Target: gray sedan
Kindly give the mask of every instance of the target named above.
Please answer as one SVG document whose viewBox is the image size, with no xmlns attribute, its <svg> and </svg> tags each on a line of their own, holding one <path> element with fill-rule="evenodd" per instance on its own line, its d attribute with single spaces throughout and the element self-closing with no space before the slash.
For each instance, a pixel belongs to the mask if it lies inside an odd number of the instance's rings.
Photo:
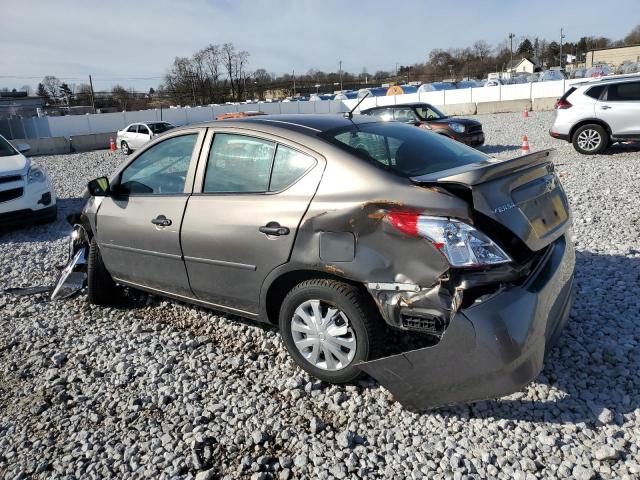
<svg viewBox="0 0 640 480">
<path fill-rule="evenodd" d="M 112 175 L 89 182 L 90 195 L 73 237 L 70 263 L 59 286 L 72 271 L 86 268 L 90 303 L 112 305 L 126 286 L 277 325 L 290 355 L 300 367 L 323 381 L 338 383 L 349 382 L 366 372 L 378 380 L 408 408 L 419 409 L 503 395 L 517 390 L 535 378 L 542 368 L 543 358 L 567 320 L 572 302 L 574 251 L 567 233 L 571 223 L 568 202 L 547 150 L 500 162 L 450 139 L 403 124 L 383 122 L 366 116 L 297 115 L 256 117 L 178 128 L 149 143 Z M 401 347 L 404 337 L 418 338 L 422 347 Z"/>
</svg>

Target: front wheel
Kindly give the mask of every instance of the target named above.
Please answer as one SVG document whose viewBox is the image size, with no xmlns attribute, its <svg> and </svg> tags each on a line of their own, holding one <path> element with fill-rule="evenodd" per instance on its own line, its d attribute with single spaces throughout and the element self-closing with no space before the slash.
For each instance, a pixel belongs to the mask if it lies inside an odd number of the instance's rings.
<svg viewBox="0 0 640 480">
<path fill-rule="evenodd" d="M 598 154 L 604 152 L 608 146 L 610 141 L 609 135 L 602 126 L 595 124 L 586 124 L 577 129 L 573 136 L 572 142 L 575 150 L 582 154 L 589 155 Z"/>
<path fill-rule="evenodd" d="M 111 276 L 104 265 L 98 245 L 95 236 L 91 240 L 89 247 L 87 265 L 87 275 L 88 299 L 91 304 L 105 306 L 112 305 L 118 297 L 118 288 Z"/>
<path fill-rule="evenodd" d="M 123 141 L 121 144 L 121 150 L 123 154 L 128 155 L 131 153 L 131 150 L 128 145 L 126 141 Z"/>
<path fill-rule="evenodd" d="M 354 286 L 343 282 L 326 279 L 314 279 L 302 282 L 292 289 L 283 301 L 280 312 L 279 322 L 281 335 L 288 351 L 296 363 L 307 372 L 321 380 L 338 384 L 352 381 L 361 376 L 362 372 L 356 365 L 369 359 L 377 350 L 382 327 L 381 319 L 371 300 L 366 297 L 366 293 Z"/>
</svg>

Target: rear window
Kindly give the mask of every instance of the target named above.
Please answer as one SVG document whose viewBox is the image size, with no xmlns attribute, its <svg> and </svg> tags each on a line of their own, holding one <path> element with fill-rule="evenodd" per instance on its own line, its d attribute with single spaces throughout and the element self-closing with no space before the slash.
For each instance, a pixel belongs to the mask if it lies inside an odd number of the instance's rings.
<svg viewBox="0 0 640 480">
<path fill-rule="evenodd" d="M 597 100 L 598 99 L 599 99 L 605 87 L 605 85 L 598 85 L 600 86 L 593 87 L 589 89 L 585 92 L 586 95 Z"/>
<path fill-rule="evenodd" d="M 576 89 L 576 87 L 571 87 L 566 91 L 563 96 L 559 98 L 562 100 L 566 100 Z"/>
<path fill-rule="evenodd" d="M 460 143 L 442 136 L 416 127 L 394 122 L 395 123 L 377 123 L 354 125 L 340 129 L 324 132 L 323 137 L 343 149 L 363 159 L 371 162 L 381 167 L 407 177 L 418 176 L 480 162 L 489 159 L 487 155 Z"/>
</svg>

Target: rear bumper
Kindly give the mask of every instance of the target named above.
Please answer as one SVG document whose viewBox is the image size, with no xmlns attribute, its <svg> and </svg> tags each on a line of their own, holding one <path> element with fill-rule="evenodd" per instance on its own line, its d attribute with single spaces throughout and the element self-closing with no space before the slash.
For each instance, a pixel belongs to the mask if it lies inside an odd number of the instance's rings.
<svg viewBox="0 0 640 480">
<path fill-rule="evenodd" d="M 387 388 L 405 408 L 415 410 L 422 410 L 435 407 L 502 396 L 519 390 L 536 378 L 542 368 L 545 355 L 558 337 L 568 319 L 572 304 L 575 255 L 571 241 L 564 236 L 555 242 L 538 266 L 523 285 L 513 286 L 485 301 L 455 314 L 441 340 L 437 345 L 363 363 L 360 367 Z"/>
<path fill-rule="evenodd" d="M 560 133 L 552 130 L 551 128 L 549 131 L 550 136 L 552 136 L 554 138 L 561 139 L 559 140 L 571 141 L 570 136 L 569 134 Z"/>
</svg>

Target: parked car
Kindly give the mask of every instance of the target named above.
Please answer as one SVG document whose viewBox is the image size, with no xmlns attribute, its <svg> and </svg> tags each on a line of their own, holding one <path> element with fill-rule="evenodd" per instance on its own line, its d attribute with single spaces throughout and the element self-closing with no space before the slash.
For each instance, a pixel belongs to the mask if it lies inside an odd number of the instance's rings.
<svg viewBox="0 0 640 480">
<path fill-rule="evenodd" d="M 0 134 L 0 228 L 10 226 L 37 221 L 42 222 L 55 221 L 57 214 L 56 196 L 47 173 L 42 167 L 33 165 L 30 159 L 23 154 L 30 150 L 30 146 L 26 144 L 18 144 L 16 148 Z"/>
<path fill-rule="evenodd" d="M 505 84 L 502 80 L 495 78 L 493 79 L 489 79 L 484 82 L 484 87 L 491 87 L 503 85 Z"/>
<path fill-rule="evenodd" d="M 640 140 L 640 75 L 631 77 L 605 78 L 599 80 L 574 84 L 556 103 L 553 115 L 553 123 L 550 129 L 550 135 L 573 143 L 574 149 L 583 154 L 594 154 L 601 153 L 611 144 L 617 141 Z"/>
<path fill-rule="evenodd" d="M 543 82 L 546 81 L 552 81 L 565 80 L 566 76 L 563 71 L 559 70 L 550 69 L 543 72 L 542 73 L 539 81 Z"/>
<path fill-rule="evenodd" d="M 128 155 L 133 151 L 138 149 L 156 136 L 176 127 L 168 122 L 141 122 L 139 123 L 133 123 L 121 130 L 117 132 L 116 144 L 121 149 L 124 154 Z"/>
<path fill-rule="evenodd" d="M 572 71 L 570 75 L 570 78 L 574 79 L 577 78 L 584 78 L 587 69 L 585 68 L 577 68 Z"/>
<path fill-rule="evenodd" d="M 426 103 L 413 103 L 411 104 L 401 104 L 377 107 L 364 110 L 360 114 L 374 116 L 385 121 L 395 120 L 413 125 L 453 139 L 473 147 L 477 147 L 484 144 L 485 139 L 481 123 L 476 120 L 447 116 L 435 107 Z"/>
<path fill-rule="evenodd" d="M 430 132 L 396 122 L 381 122 L 371 116 L 285 115 L 248 118 L 183 127 L 151 142 L 110 176 L 90 181 L 88 201 L 72 238 L 72 257 L 80 266 L 82 257 L 88 259 L 88 301 L 101 305 L 113 304 L 120 284 L 277 325 L 287 350 L 300 367 L 321 380 L 336 383 L 350 382 L 367 371 L 409 408 L 423 408 L 502 395 L 519 389 L 539 374 L 544 357 L 566 323 L 571 305 L 574 261 L 573 244 L 567 233 L 571 222 L 568 203 L 547 150 L 499 162 L 478 151 Z M 380 358 L 380 349 L 391 328 L 405 337 L 412 333 L 430 341 L 430 346 Z"/>
<path fill-rule="evenodd" d="M 262 115 L 267 115 L 261 111 L 245 111 L 243 112 L 233 112 L 221 114 L 215 117 L 216 120 L 223 120 L 243 118 Z"/>
<path fill-rule="evenodd" d="M 607 76 L 613 74 L 612 69 L 608 65 L 604 64 L 597 64 L 588 69 L 585 74 L 585 78 L 597 78 Z"/>
</svg>

